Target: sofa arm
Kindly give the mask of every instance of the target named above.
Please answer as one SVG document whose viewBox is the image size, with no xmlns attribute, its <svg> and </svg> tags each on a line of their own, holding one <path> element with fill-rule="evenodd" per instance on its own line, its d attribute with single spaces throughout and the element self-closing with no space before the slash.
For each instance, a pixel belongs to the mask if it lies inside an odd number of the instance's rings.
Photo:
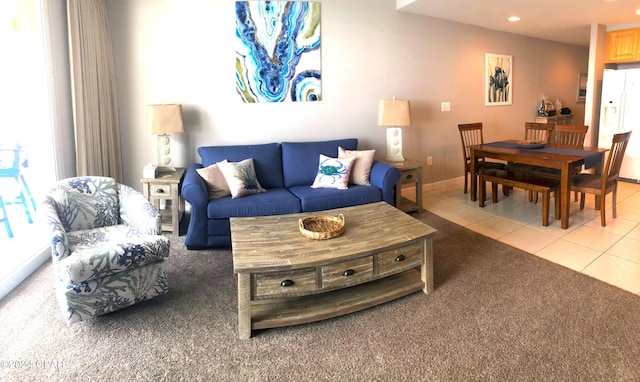
<svg viewBox="0 0 640 382">
<path fill-rule="evenodd" d="M 181 195 L 191 206 L 191 215 L 185 243 L 188 247 L 206 247 L 208 239 L 207 229 L 208 227 L 208 216 L 207 212 L 208 200 L 208 190 L 206 184 L 200 175 L 195 170 L 203 167 L 201 164 L 197 163 L 188 167 L 186 171 L 181 190 Z"/>
<path fill-rule="evenodd" d="M 370 173 L 370 181 L 372 185 L 381 189 L 383 200 L 389 204 L 395 206 L 394 190 L 396 185 L 402 176 L 400 170 L 388 164 L 378 161 L 374 161 Z"/>
<path fill-rule="evenodd" d="M 142 193 L 128 186 L 118 183 L 117 188 L 119 196 L 119 210 L 121 223 L 131 226 L 147 234 L 156 235 L 161 234 L 161 213 L 154 207 L 152 203 L 147 200 Z"/>
</svg>

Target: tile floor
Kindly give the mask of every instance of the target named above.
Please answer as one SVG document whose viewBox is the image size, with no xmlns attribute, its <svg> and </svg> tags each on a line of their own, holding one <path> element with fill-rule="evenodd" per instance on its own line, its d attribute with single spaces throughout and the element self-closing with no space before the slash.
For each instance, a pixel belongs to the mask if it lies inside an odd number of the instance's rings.
<svg viewBox="0 0 640 382">
<path fill-rule="evenodd" d="M 550 225 L 546 227 L 541 226 L 541 204 L 528 203 L 527 192 L 517 189 L 506 198 L 500 192 L 498 204 L 491 203 L 490 197 L 484 208 L 480 208 L 477 202 L 471 202 L 468 194 L 463 194 L 463 178 L 424 186 L 423 193 L 423 204 L 424 208 L 444 218 L 475 231 L 533 254 L 636 294 L 640 294 L 640 184 L 625 182 L 620 182 L 618 191 L 617 218 L 613 219 L 611 213 L 611 198 L 609 193 L 606 203 L 606 227 L 601 227 L 599 211 L 594 210 L 594 197 L 587 195 L 585 210 L 580 210 L 578 201 L 571 204 L 570 227 L 565 230 L 561 229 L 559 220 L 553 219 L 553 202 L 550 214 Z M 411 190 L 403 190 L 403 194 L 411 198 Z"/>
</svg>

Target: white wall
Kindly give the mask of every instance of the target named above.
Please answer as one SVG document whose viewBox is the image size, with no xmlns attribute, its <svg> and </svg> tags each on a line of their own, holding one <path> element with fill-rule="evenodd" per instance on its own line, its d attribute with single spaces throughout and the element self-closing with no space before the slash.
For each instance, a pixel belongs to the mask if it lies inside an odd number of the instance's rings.
<svg viewBox="0 0 640 382">
<path fill-rule="evenodd" d="M 413 126 L 404 129 L 404 153 L 407 158 L 426 162 L 426 156 L 433 156 L 433 166 L 425 168 L 425 184 L 462 176 L 461 153 L 457 123 L 482 121 L 485 125 L 485 140 L 520 138 L 523 133 L 523 122 L 534 120 L 541 93 L 560 100 L 573 110 L 579 123 L 584 119 L 584 103 L 576 104 L 577 73 L 588 71 L 588 48 L 518 36 L 396 11 L 395 0 L 321 0 L 322 56 L 322 102 L 315 103 L 243 104 L 235 90 L 235 2 L 230 0 L 109 0 L 108 5 L 117 71 L 126 183 L 139 188 L 143 165 L 154 161 L 153 138 L 145 129 L 145 113 L 147 104 L 176 102 L 183 104 L 186 133 L 175 136 L 175 141 L 182 149 L 175 165 L 184 166 L 199 160 L 195 149 L 203 145 L 255 143 L 358 137 L 362 148 L 376 148 L 379 160 L 385 157 L 385 128 L 376 126 L 377 100 L 394 97 L 411 99 Z M 513 55 L 513 106 L 484 107 L 484 52 Z M 452 102 L 452 112 L 439 112 L 442 100 Z"/>
</svg>

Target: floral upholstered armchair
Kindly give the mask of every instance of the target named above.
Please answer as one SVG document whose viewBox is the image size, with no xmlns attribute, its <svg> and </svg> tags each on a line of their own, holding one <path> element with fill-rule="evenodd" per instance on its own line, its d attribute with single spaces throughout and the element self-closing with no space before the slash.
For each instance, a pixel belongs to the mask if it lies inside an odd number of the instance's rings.
<svg viewBox="0 0 640 382">
<path fill-rule="evenodd" d="M 105 177 L 77 177 L 59 181 L 50 189 L 43 203 L 43 213 L 51 235 L 50 240 L 56 283 L 56 295 L 66 320 L 69 324 L 111 312 L 168 292 L 168 271 L 169 241 L 160 232 L 161 215 L 142 194 L 128 186 L 116 183 L 114 179 Z"/>
</svg>

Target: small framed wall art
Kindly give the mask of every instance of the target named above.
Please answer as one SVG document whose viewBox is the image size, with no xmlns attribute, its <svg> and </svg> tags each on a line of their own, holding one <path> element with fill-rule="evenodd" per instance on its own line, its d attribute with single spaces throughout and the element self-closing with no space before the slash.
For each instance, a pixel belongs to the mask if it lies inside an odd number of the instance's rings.
<svg viewBox="0 0 640 382">
<path fill-rule="evenodd" d="M 484 70 L 485 92 L 485 106 L 512 105 L 513 83 L 513 57 L 510 55 L 506 55 L 490 53 L 485 53 L 485 66 Z"/>
<path fill-rule="evenodd" d="M 579 73 L 578 77 L 577 98 L 577 102 L 585 102 L 586 100 L 587 84 L 587 80 L 588 78 L 586 73 Z"/>
</svg>

